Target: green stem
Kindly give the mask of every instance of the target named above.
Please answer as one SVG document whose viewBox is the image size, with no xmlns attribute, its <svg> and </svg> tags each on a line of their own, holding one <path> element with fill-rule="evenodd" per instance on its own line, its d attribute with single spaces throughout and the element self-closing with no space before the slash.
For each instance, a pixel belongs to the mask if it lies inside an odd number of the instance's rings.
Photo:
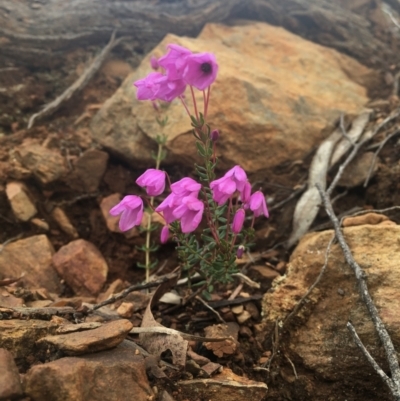
<svg viewBox="0 0 400 401">
<path fill-rule="evenodd" d="M 146 279 L 146 283 L 149 282 L 150 276 L 150 252 L 151 230 L 151 214 L 149 214 L 149 216 L 146 229 L 146 242 L 145 261 Z M 163 144 L 159 143 L 158 144 L 158 150 L 156 158 L 156 169 L 159 169 L 162 157 Z M 152 209 L 154 209 L 154 197 L 151 197 L 149 202 Z"/>
</svg>

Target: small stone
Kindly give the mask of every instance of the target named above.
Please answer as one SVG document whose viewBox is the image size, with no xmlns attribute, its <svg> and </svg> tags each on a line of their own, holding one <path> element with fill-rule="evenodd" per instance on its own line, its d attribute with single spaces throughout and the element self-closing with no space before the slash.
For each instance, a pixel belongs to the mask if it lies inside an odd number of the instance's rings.
<svg viewBox="0 0 400 401">
<path fill-rule="evenodd" d="M 33 218 L 31 221 L 32 225 L 33 224 L 40 229 L 47 232 L 49 229 L 50 228 L 48 223 L 45 221 L 41 219 L 37 218 Z"/>
<path fill-rule="evenodd" d="M 12 308 L 17 307 L 21 307 L 25 304 L 24 303 L 23 299 L 19 298 L 16 297 L 11 294 L 5 289 L 0 288 L 0 305 L 3 307 L 7 307 Z"/>
<path fill-rule="evenodd" d="M 15 181 L 9 182 L 6 186 L 6 193 L 15 217 L 22 221 L 28 221 L 38 212 L 34 204 L 31 200 L 28 195 L 28 191 L 25 185 L 20 182 Z"/>
<path fill-rule="evenodd" d="M 124 318 L 128 318 L 132 317 L 134 311 L 134 307 L 131 303 L 125 302 L 124 302 L 118 307 L 117 311 L 118 315 Z"/>
<path fill-rule="evenodd" d="M 244 308 L 243 304 L 239 305 L 233 306 L 231 308 L 232 312 L 236 315 L 238 315 L 243 312 Z"/>
<path fill-rule="evenodd" d="M 212 362 L 210 362 L 203 366 L 202 365 L 202 370 L 204 371 L 207 376 L 207 377 L 211 377 L 212 375 L 217 373 L 221 371 L 222 370 L 222 366 L 220 364 Z"/>
<path fill-rule="evenodd" d="M 0 270 L 3 276 L 8 277 L 23 276 L 21 282 L 28 287 L 34 288 L 37 287 L 43 287 L 50 292 L 57 293 L 60 291 L 60 281 L 52 265 L 52 257 L 54 253 L 53 247 L 46 235 L 38 235 L 10 243 L 5 246 L 0 254 Z"/>
<path fill-rule="evenodd" d="M 48 394 L 52 394 L 51 401 L 77 400 L 104 401 L 129 401 L 133 399 L 143 401 L 154 401 L 154 395 L 147 379 L 144 360 L 141 355 L 135 355 L 134 351 L 121 345 L 115 349 L 81 357 L 65 357 L 49 363 L 33 366 L 27 373 L 25 377 L 25 393 L 33 400 L 49 400 Z"/>
<path fill-rule="evenodd" d="M 107 153 L 96 149 L 87 149 L 77 160 L 74 165 L 74 170 L 68 180 L 70 185 L 73 189 L 90 193 L 97 191 L 102 178 L 106 170 L 109 157 Z"/>
<path fill-rule="evenodd" d="M 253 335 L 252 330 L 247 326 L 241 326 L 239 330 L 239 334 L 243 337 L 247 338 L 251 338 Z"/>
<path fill-rule="evenodd" d="M 51 215 L 53 218 L 57 223 L 61 229 L 63 231 L 71 237 L 75 239 L 79 237 L 79 235 L 77 231 L 73 225 L 71 223 L 68 217 L 63 210 L 59 207 L 56 207 L 52 210 Z"/>
<path fill-rule="evenodd" d="M 244 306 L 246 311 L 248 311 L 253 319 L 256 320 L 258 320 L 260 316 L 260 312 L 255 303 L 251 302 L 247 302 Z"/>
<path fill-rule="evenodd" d="M 82 354 L 102 351 L 113 348 L 120 344 L 126 337 L 129 332 L 132 328 L 133 324 L 125 319 L 110 322 L 99 327 L 91 330 L 51 336 L 47 336 L 39 340 L 37 343 L 40 344 L 50 345 L 61 351 L 66 355 L 82 355 Z"/>
<path fill-rule="evenodd" d="M 3 348 L 0 348 L 0 400 L 6 400 L 10 399 L 19 398 L 23 393 L 19 374 L 18 369 L 14 361 L 13 355 L 10 352 Z"/>
<path fill-rule="evenodd" d="M 78 239 L 60 248 L 56 254 L 52 258 L 55 269 L 66 282 L 74 291 L 78 295 L 97 295 L 102 288 L 107 278 L 108 268 L 107 264 L 100 252 L 94 245 L 87 241 L 82 239 Z"/>
<path fill-rule="evenodd" d="M 111 283 L 106 291 L 99 294 L 97 298 L 97 302 L 99 303 L 110 298 L 113 294 L 116 294 L 120 292 L 127 287 L 121 279 L 117 279 Z"/>
<path fill-rule="evenodd" d="M 119 228 L 119 216 L 111 216 L 109 212 L 111 208 L 118 204 L 122 198 L 120 194 L 116 193 L 103 198 L 100 204 L 100 208 L 108 229 L 112 232 L 121 233 L 121 231 Z M 127 239 L 139 236 L 139 232 L 137 227 L 133 227 L 133 228 L 123 233 Z"/>
<path fill-rule="evenodd" d="M 34 144 L 29 140 L 25 140 L 21 146 L 17 148 L 14 154 L 18 161 L 26 168 L 31 171 L 34 177 L 42 184 L 48 184 L 57 180 L 63 176 L 67 171 L 65 164 L 64 158 L 60 153 L 46 148 L 38 144 Z"/>
<path fill-rule="evenodd" d="M 248 311 L 244 310 L 241 314 L 236 316 L 237 320 L 239 324 L 243 324 L 248 320 L 251 318 L 251 314 Z"/>
</svg>

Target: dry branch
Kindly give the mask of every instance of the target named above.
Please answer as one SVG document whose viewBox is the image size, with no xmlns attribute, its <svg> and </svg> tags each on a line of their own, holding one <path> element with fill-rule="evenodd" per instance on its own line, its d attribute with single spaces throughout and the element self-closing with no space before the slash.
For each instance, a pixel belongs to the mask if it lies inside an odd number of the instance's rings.
<svg viewBox="0 0 400 401">
<path fill-rule="evenodd" d="M 78 79 L 59 96 L 54 100 L 48 104 L 39 112 L 32 115 L 29 120 L 28 125 L 28 130 L 33 126 L 36 119 L 51 115 L 57 110 L 76 93 L 82 90 L 101 67 L 111 50 L 126 38 L 122 37 L 115 39 L 116 31 L 114 31 L 107 45 Z"/>
</svg>

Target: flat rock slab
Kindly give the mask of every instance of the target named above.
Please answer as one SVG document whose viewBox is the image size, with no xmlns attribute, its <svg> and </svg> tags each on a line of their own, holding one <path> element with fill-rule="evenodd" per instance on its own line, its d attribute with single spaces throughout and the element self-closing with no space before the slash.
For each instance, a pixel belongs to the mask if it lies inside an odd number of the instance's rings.
<svg viewBox="0 0 400 401">
<path fill-rule="evenodd" d="M 53 323 L 48 321 L 31 319 L 32 320 L 23 320 L 13 319 L 11 320 L 0 320 L 0 348 L 4 348 L 11 352 L 18 362 L 22 362 L 27 358 L 32 356 L 37 348 L 35 343 L 41 338 L 55 333 L 58 326 Z"/>
<path fill-rule="evenodd" d="M 25 387 L 25 393 L 35 401 L 133 401 L 149 401 L 155 399 L 147 378 L 143 356 L 137 355 L 131 349 L 121 346 L 116 349 L 82 357 L 70 357 L 62 358 L 52 362 L 32 367 L 27 373 L 24 381 Z"/>
<path fill-rule="evenodd" d="M 133 325 L 129 320 L 121 319 L 105 324 L 100 327 L 91 330 L 87 330 L 80 332 L 71 333 L 52 336 L 47 336 L 38 341 L 39 344 L 44 344 L 55 348 L 66 355 L 79 355 L 107 350 L 115 347 L 121 343 L 126 337 Z"/>
<path fill-rule="evenodd" d="M 82 239 L 78 239 L 63 246 L 55 253 L 52 260 L 55 268 L 59 274 L 74 291 L 78 295 L 88 296 L 93 295 L 98 295 L 106 281 L 108 270 L 108 265 L 101 253 L 92 243 Z"/>
<path fill-rule="evenodd" d="M 218 166 L 224 169 L 239 163 L 248 173 L 265 171 L 286 162 L 291 164 L 295 160 L 301 160 L 325 137 L 321 130 L 334 122 L 341 112 L 357 113 L 368 100 L 366 89 L 362 86 L 363 78 L 373 72 L 355 60 L 332 49 L 315 44 L 276 26 L 253 22 L 242 26 L 206 25 L 198 38 L 191 38 L 168 35 L 143 61 L 136 71 L 128 76 L 118 91 L 106 102 L 92 121 L 91 128 L 95 140 L 136 167 L 140 165 L 147 166 L 152 164 L 152 153 L 157 147 L 155 135 L 160 131 L 151 101 L 137 101 L 133 82 L 151 73 L 150 57 L 165 54 L 167 44 L 174 43 L 188 48 L 194 52 L 213 52 L 219 64 L 218 78 L 212 87 L 208 117 L 212 129 L 217 127 L 221 133 L 217 148 L 221 156 Z M 160 117 L 168 116 L 168 124 L 162 131 L 167 137 L 167 163 L 181 163 L 193 168 L 193 162 L 198 158 L 190 121 L 181 103 L 176 100 L 162 108 Z M 191 96 L 188 88 L 186 99 L 192 111 Z M 202 93 L 198 91 L 198 101 L 202 110 Z"/>
<path fill-rule="evenodd" d="M 372 399 L 387 400 L 384 384 L 368 363 L 354 342 L 346 326 L 347 322 L 351 322 L 365 346 L 381 367 L 386 370 L 387 363 L 382 345 L 377 335 L 366 307 L 360 298 L 354 273 L 345 261 L 341 248 L 337 243 L 331 246 L 327 267 L 321 280 L 309 296 L 308 301 L 296 316 L 291 327 L 286 328 L 291 334 L 284 347 L 290 353 L 292 360 L 300 361 L 310 373 L 311 381 L 317 376 L 323 378 L 333 386 L 332 393 L 339 388 L 344 399 Z M 369 290 L 379 314 L 389 333 L 396 349 L 400 348 L 400 298 L 399 294 L 400 282 L 399 256 L 400 252 L 400 226 L 394 225 L 370 224 L 385 220 L 382 216 L 375 214 L 360 216 L 367 224 L 351 226 L 343 229 L 344 236 L 350 248 L 354 258 L 365 272 Z M 285 319 L 318 276 L 325 261 L 326 249 L 335 232 L 329 231 L 306 234 L 292 254 L 286 275 L 277 279 L 273 284 L 273 290 L 265 294 L 263 301 L 263 324 L 258 327 L 258 341 L 268 343 L 275 329 L 276 323 Z M 310 385 L 310 400 L 322 400 L 318 381 L 314 387 Z"/>
<path fill-rule="evenodd" d="M 262 401 L 267 394 L 268 388 L 266 384 L 261 382 L 257 382 L 235 374 L 229 368 L 224 368 L 222 372 L 212 378 L 206 379 L 197 379 L 178 382 L 187 400 L 193 400 L 202 399 L 216 401 L 241 401 L 245 400 L 258 401 Z"/>
<path fill-rule="evenodd" d="M 46 235 L 37 235 L 28 238 L 19 240 L 6 245 L 0 254 L 0 271 L 4 277 L 13 277 L 24 276 L 21 280 L 27 288 L 36 288 L 43 287 L 50 292 L 57 293 L 60 291 L 60 280 L 52 265 L 52 257 L 54 253 L 54 249 Z"/>
<path fill-rule="evenodd" d="M 14 361 L 13 355 L 8 351 L 6 349 L 0 348 L 0 400 L 4 400 L 13 399 L 18 397 L 22 395 L 22 388 L 18 369 Z"/>
<path fill-rule="evenodd" d="M 28 221 L 37 214 L 37 210 L 34 204 L 30 198 L 26 186 L 21 182 L 13 181 L 6 184 L 6 193 L 15 217 L 22 221 Z"/>
</svg>

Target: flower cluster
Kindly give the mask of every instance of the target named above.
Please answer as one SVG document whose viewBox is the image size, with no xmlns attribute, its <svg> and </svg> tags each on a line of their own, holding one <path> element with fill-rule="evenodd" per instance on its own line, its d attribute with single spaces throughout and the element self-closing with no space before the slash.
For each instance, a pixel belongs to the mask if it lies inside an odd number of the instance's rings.
<svg viewBox="0 0 400 401">
<path fill-rule="evenodd" d="M 164 244 L 168 238 L 168 225 L 176 221 L 180 222 L 182 232 L 186 234 L 195 231 L 201 223 L 204 211 L 204 201 L 198 197 L 203 186 L 192 178 L 186 177 L 170 185 L 171 192 L 159 206 L 154 211 L 163 215 L 166 225 L 161 232 L 161 240 Z M 259 190 L 250 195 L 251 187 L 244 170 L 238 165 L 227 172 L 222 178 L 212 181 L 210 185 L 213 200 L 220 206 L 225 204 L 228 200 L 232 202 L 234 196 L 238 194 L 241 204 L 234 216 L 231 229 L 234 234 L 239 234 L 242 229 L 245 218 L 245 210 L 251 210 L 256 218 L 262 215 L 269 217 L 264 195 Z M 121 215 L 119 226 L 122 232 L 140 224 L 143 217 L 143 201 L 141 197 L 133 195 L 128 195 L 118 204 L 110 210 L 110 214 L 114 216 Z M 139 186 L 146 189 L 147 195 L 152 196 L 159 196 L 165 191 L 166 173 L 156 169 L 149 169 L 135 181 Z"/>
<path fill-rule="evenodd" d="M 134 84 L 137 88 L 137 98 L 140 100 L 160 100 L 169 102 L 183 94 L 188 84 L 200 90 L 204 90 L 210 86 L 215 80 L 218 72 L 218 65 L 214 55 L 210 53 L 192 53 L 190 50 L 175 44 L 168 45 L 169 52 L 158 60 L 153 57 L 151 61 L 152 68 L 156 69 L 160 66 L 165 69 L 165 74 L 158 72 L 153 72 L 143 79 L 137 80 Z"/>
</svg>

